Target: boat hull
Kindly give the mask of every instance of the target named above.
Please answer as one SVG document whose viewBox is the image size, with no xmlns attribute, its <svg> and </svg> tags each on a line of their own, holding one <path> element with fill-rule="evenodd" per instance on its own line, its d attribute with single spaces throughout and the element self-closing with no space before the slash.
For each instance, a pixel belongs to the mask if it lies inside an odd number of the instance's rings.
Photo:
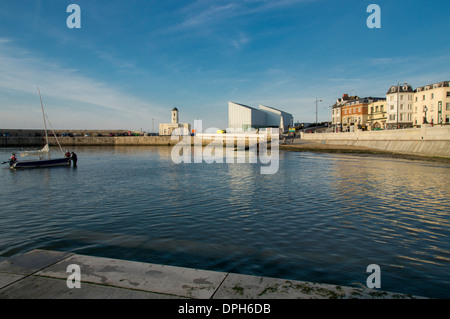
<svg viewBox="0 0 450 319">
<path fill-rule="evenodd" d="M 70 166 L 71 157 L 66 157 L 64 158 L 52 159 L 42 160 L 22 161 L 14 163 L 11 167 L 12 168 L 22 169 L 29 168 L 53 167 L 58 166 Z"/>
</svg>

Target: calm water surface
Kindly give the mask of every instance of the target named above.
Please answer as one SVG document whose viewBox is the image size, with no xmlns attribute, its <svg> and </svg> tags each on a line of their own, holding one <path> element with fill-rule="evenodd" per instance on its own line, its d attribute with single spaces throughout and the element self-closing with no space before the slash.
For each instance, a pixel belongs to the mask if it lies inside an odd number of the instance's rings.
<svg viewBox="0 0 450 319">
<path fill-rule="evenodd" d="M 367 277 L 366 269 L 369 264 L 378 264 L 381 269 L 381 289 L 437 298 L 450 298 L 450 168 L 448 164 L 364 156 L 281 152 L 279 172 L 274 175 L 261 175 L 259 164 L 173 164 L 168 147 L 86 147 L 74 149 L 79 157 L 78 168 L 59 168 L 12 171 L 4 165 L 0 170 L 2 189 L 0 193 L 0 256 L 8 256 L 37 248 L 171 265 L 353 286 L 365 286 Z M 13 150 L 2 148 L 0 152 L 0 161 L 7 160 Z"/>
</svg>

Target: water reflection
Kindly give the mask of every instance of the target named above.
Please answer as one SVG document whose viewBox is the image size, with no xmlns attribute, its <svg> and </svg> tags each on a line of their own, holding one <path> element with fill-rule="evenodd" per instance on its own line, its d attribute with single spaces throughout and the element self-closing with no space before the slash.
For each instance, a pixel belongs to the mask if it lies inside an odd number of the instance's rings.
<svg viewBox="0 0 450 319">
<path fill-rule="evenodd" d="M 260 175 L 260 164 L 245 163 L 177 164 L 171 162 L 171 147 L 80 147 L 74 149 L 79 156 L 78 169 L 66 168 L 20 171 L 0 170 L 1 179 L 8 186 L 0 195 L 0 255 L 8 255 L 34 248 L 58 249 L 88 254 L 216 270 L 340 284 L 365 285 L 367 265 L 375 263 L 382 267 L 382 289 L 428 296 L 449 297 L 450 283 L 447 272 L 450 265 L 450 220 L 449 167 L 425 162 L 372 157 L 303 153 L 280 153 L 280 169 L 275 175 Z M 0 150 L 0 157 L 7 157 L 10 150 Z"/>
</svg>

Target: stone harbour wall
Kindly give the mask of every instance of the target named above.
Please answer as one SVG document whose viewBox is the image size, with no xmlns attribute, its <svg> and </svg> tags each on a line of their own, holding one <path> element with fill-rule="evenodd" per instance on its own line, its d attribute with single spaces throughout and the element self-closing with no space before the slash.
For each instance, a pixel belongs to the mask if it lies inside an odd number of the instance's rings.
<svg viewBox="0 0 450 319">
<path fill-rule="evenodd" d="M 433 156 L 450 158 L 450 126 L 437 126 L 425 125 L 419 128 L 395 130 L 375 131 L 360 131 L 348 133 L 301 133 L 302 139 L 324 144 L 360 146 L 391 152 L 424 156 Z"/>
</svg>

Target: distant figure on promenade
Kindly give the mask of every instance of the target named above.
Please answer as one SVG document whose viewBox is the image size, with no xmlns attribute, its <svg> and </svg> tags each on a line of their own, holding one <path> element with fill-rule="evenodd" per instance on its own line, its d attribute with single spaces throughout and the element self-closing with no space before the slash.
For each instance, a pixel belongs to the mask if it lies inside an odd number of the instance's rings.
<svg viewBox="0 0 450 319">
<path fill-rule="evenodd" d="M 73 152 L 71 153 L 71 157 L 74 167 L 78 166 L 77 165 L 77 155 Z"/>
</svg>

